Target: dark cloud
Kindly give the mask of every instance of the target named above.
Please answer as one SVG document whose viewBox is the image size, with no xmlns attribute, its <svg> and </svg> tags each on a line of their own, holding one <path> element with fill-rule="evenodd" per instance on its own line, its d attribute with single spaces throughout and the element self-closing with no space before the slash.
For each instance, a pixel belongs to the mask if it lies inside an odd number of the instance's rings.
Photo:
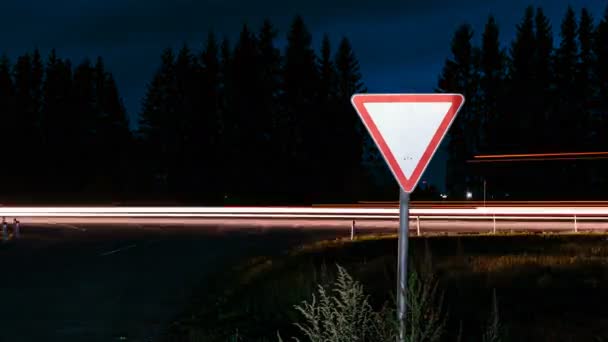
<svg viewBox="0 0 608 342">
<path fill-rule="evenodd" d="M 114 72 L 132 119 L 137 113 L 146 85 L 156 67 L 162 49 L 169 46 L 177 47 L 186 41 L 195 47 L 201 45 L 210 28 L 234 40 L 244 22 L 258 28 L 264 18 L 270 18 L 280 30 L 283 37 L 294 15 L 301 13 L 314 36 L 317 47 L 324 32 L 328 33 L 335 45 L 342 36 L 349 37 L 358 56 L 367 86 L 371 92 L 433 91 L 443 62 L 449 53 L 449 42 L 453 31 L 459 24 L 467 22 L 472 25 L 478 37 L 489 14 L 496 16 L 504 43 L 510 41 L 514 35 L 515 25 L 520 19 L 527 5 L 541 6 L 552 21 L 554 30 L 559 30 L 559 23 L 570 1 L 577 9 L 587 6 L 596 17 L 602 16 L 606 2 L 598 0 L 512 0 L 508 1 L 498 0 L 388 0 L 380 1 L 358 0 L 199 0 L 3 0 L 0 12 L 0 52 L 6 52 L 13 57 L 37 46 L 45 53 L 51 48 L 57 48 L 60 55 L 79 61 L 86 56 L 104 55 L 107 66 Z"/>
</svg>

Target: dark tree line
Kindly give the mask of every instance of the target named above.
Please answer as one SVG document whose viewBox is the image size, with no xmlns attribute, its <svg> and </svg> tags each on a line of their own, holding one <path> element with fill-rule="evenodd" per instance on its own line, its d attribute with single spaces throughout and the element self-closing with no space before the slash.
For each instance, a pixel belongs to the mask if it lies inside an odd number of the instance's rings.
<svg viewBox="0 0 608 342">
<path fill-rule="evenodd" d="M 53 52 L 43 58 L 37 50 L 12 60 L 0 57 L 0 124 L 5 151 L 0 180 L 0 198 L 4 201 L 24 200 L 99 201 L 156 200 L 208 204 L 231 203 L 267 203 L 345 201 L 378 196 L 377 188 L 389 191 L 394 199 L 395 183 L 384 169 L 385 184 L 372 182 L 367 165 L 383 163 L 348 101 L 353 93 L 366 91 L 353 49 L 345 37 L 334 47 L 326 35 L 318 52 L 313 47 L 313 39 L 301 17 L 295 17 L 286 35 L 287 45 L 280 50 L 275 43 L 279 33 L 268 20 L 256 29 L 244 24 L 236 42 L 219 39 L 212 31 L 200 47 L 163 50 L 158 68 L 148 84 L 136 131 L 131 131 L 116 83 L 100 58 L 75 65 Z M 452 198 L 462 197 L 468 188 L 479 194 L 483 181 L 487 181 L 489 197 L 499 198 L 507 193 L 524 198 L 566 196 L 601 195 L 608 189 L 605 175 L 608 165 L 605 160 L 479 164 L 467 162 L 475 155 L 588 151 L 607 151 L 608 123 L 608 11 L 597 21 L 584 9 L 578 14 L 569 8 L 559 27 L 559 42 L 553 42 L 553 28 L 541 8 L 528 7 L 518 27 L 515 39 L 506 46 L 500 43 L 500 29 L 494 17 L 489 18 L 478 43 L 470 26 L 462 25 L 453 35 L 450 54 L 439 79 L 438 92 L 462 92 L 468 100 L 449 133 L 448 187 Z"/>
<path fill-rule="evenodd" d="M 106 71 L 101 57 L 94 63 L 86 60 L 75 66 L 68 60 L 59 58 L 53 50 L 44 60 L 37 50 L 20 56 L 13 65 L 6 56 L 0 57 L 0 126 L 2 130 L 3 150 L 3 161 L 0 180 L 0 192 L 3 200 L 29 201 L 52 196 L 64 197 L 89 192 L 96 193 L 100 198 L 124 191 L 128 182 L 126 163 L 132 141 L 124 108 L 112 75 Z"/>
<path fill-rule="evenodd" d="M 0 125 L 6 153 L 0 179 L 0 197 L 6 201 L 43 199 L 109 201 L 141 200 L 205 204 L 236 203 L 345 201 L 359 195 L 366 178 L 361 162 L 364 132 L 350 103 L 351 94 L 365 91 L 356 57 L 348 39 L 343 38 L 335 48 L 325 35 L 319 53 L 313 49 L 313 39 L 302 18 L 296 16 L 287 34 L 287 46 L 280 50 L 276 45 L 278 32 L 269 21 L 264 21 L 259 29 L 243 26 L 237 41 L 220 40 L 212 31 L 200 48 L 165 49 L 162 53 L 159 67 L 149 82 L 135 131 L 130 131 L 124 107 L 112 75 L 105 68 L 101 58 L 94 62 L 86 60 L 76 66 L 52 52 L 43 58 L 37 50 L 19 57 L 14 64 L 5 57 L 0 60 Z"/>
<path fill-rule="evenodd" d="M 334 51 L 327 36 L 323 38 L 322 47 L 318 55 L 312 47 L 312 37 L 301 18 L 296 16 L 287 34 L 287 45 L 282 52 L 274 45 L 278 32 L 268 20 L 257 31 L 244 24 L 236 42 L 232 43 L 226 39 L 220 40 L 211 32 L 200 52 L 185 45 L 177 52 L 168 49 L 163 53 L 160 66 L 148 88 L 140 118 L 139 143 L 144 156 L 146 183 L 155 191 L 201 203 L 231 202 L 231 198 L 239 202 L 345 200 L 357 190 L 356 186 L 361 178 L 362 130 L 350 103 L 352 93 L 365 91 L 356 57 L 348 40 L 343 38 Z"/>
<path fill-rule="evenodd" d="M 522 198 L 573 198 L 603 195 L 608 188 L 606 180 L 607 163 L 602 160 L 576 160 L 520 162 L 474 163 L 466 162 L 480 154 L 505 154 L 606 151 L 608 147 L 608 12 L 597 22 L 588 10 L 583 9 L 577 14 L 572 8 L 568 8 L 559 28 L 559 41 L 554 43 L 552 26 L 541 8 L 528 7 L 517 27 L 516 38 L 505 48 L 499 38 L 499 28 L 494 17 L 490 16 L 481 35 L 480 44 L 476 45 L 473 31 L 469 25 L 462 25 L 454 33 L 451 46 L 451 57 L 447 59 L 439 81 L 438 92 L 462 92 L 468 101 L 450 131 L 448 171 L 448 185 L 453 197 L 463 197 L 467 188 L 480 194 L 483 180 L 487 181 L 488 192 L 498 198 L 504 198 L 505 194 Z"/>
</svg>

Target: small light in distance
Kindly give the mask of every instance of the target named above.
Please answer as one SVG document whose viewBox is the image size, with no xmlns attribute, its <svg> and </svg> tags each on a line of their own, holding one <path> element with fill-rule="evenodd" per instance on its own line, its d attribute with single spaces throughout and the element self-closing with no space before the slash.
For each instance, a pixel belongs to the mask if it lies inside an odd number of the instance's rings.
<svg viewBox="0 0 608 342">
<path fill-rule="evenodd" d="M 467 191 L 466 193 L 466 197 L 467 199 L 471 199 L 472 197 L 472 193 L 471 191 Z"/>
<path fill-rule="evenodd" d="M 442 194 L 440 195 L 442 199 L 447 199 L 448 195 L 447 197 L 447 194 Z"/>
</svg>

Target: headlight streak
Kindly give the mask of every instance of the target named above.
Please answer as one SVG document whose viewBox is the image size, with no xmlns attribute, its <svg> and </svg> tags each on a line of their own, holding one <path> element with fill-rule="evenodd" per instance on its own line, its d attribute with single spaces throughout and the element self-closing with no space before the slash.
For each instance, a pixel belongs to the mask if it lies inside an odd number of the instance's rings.
<svg viewBox="0 0 608 342">
<path fill-rule="evenodd" d="M 0 216 L 11 217 L 164 217 L 185 218 L 296 218 L 325 219 L 343 219 L 356 218 L 375 219 L 396 219 L 398 215 L 398 208 L 327 208 L 293 207 L 153 207 L 0 207 Z M 419 208 L 410 209 L 410 216 L 439 217 L 479 217 L 498 216 L 555 217 L 591 216 L 608 218 L 608 207 L 476 207 L 474 208 Z"/>
</svg>

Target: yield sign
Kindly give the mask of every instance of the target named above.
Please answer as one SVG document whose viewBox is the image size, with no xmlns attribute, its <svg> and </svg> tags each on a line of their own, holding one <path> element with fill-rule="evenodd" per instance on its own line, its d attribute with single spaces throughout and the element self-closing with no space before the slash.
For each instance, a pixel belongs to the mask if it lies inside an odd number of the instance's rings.
<svg viewBox="0 0 608 342">
<path fill-rule="evenodd" d="M 410 194 L 414 189 L 464 102 L 464 97 L 459 94 L 354 94 L 351 99 L 352 103 L 402 189 Z"/>
</svg>

